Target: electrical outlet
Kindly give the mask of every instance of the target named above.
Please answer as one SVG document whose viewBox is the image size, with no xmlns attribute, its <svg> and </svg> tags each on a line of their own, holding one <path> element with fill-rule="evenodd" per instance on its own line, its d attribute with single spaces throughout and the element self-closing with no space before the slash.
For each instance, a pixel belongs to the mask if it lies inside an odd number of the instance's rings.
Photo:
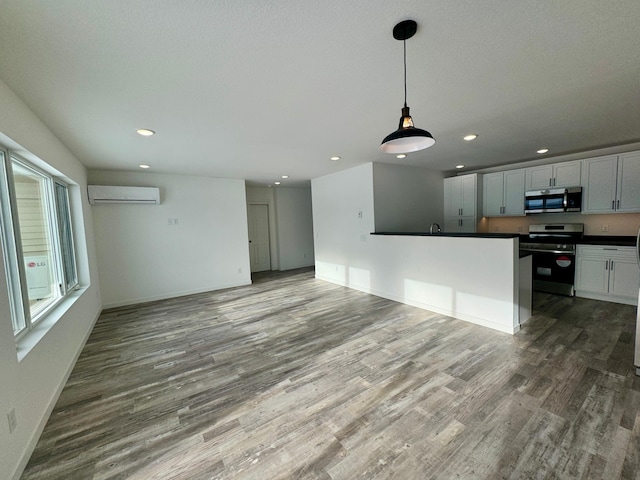
<svg viewBox="0 0 640 480">
<path fill-rule="evenodd" d="M 359 211 L 358 214 L 358 218 L 362 219 L 363 218 L 363 214 L 362 211 Z"/>
<path fill-rule="evenodd" d="M 609 232 L 609 226 L 607 225 L 602 225 L 602 232 Z"/>
<path fill-rule="evenodd" d="M 11 433 L 16 429 L 17 425 L 17 420 L 15 412 L 15 411 L 14 407 L 7 415 L 8 422 L 9 428 L 9 433 Z"/>
</svg>

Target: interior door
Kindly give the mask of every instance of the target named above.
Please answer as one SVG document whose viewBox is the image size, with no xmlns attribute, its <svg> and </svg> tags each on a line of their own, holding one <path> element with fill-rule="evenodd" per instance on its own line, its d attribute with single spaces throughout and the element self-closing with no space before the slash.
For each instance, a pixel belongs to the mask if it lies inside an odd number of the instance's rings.
<svg viewBox="0 0 640 480">
<path fill-rule="evenodd" d="M 264 204 L 248 204 L 248 227 L 249 241 L 250 263 L 251 272 L 257 272 L 271 269 L 269 233 L 269 220 L 268 205 Z"/>
</svg>

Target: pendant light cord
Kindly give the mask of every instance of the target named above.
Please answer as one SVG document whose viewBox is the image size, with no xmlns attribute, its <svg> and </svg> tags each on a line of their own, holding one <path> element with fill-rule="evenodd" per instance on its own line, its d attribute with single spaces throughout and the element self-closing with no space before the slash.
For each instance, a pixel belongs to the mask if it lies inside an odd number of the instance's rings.
<svg viewBox="0 0 640 480">
<path fill-rule="evenodd" d="M 407 39 L 403 40 L 404 54 L 404 107 L 407 107 L 407 76 L 406 69 L 407 71 L 406 60 L 406 40 Z"/>
</svg>

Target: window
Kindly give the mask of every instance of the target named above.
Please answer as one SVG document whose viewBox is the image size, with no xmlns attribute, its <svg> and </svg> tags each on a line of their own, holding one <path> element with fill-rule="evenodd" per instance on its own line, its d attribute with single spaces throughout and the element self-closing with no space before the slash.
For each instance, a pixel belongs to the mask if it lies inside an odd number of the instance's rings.
<svg viewBox="0 0 640 480">
<path fill-rule="evenodd" d="M 8 154 L 6 150 L 0 150 L 2 165 L 0 183 L 2 241 L 10 298 L 14 334 L 18 336 L 27 332 L 78 284 L 69 203 L 68 187 L 65 183 L 14 154 Z"/>
</svg>

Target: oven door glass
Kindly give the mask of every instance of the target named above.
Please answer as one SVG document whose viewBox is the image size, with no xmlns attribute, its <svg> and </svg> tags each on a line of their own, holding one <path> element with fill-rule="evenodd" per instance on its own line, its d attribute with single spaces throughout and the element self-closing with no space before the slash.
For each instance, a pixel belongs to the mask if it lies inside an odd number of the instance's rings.
<svg viewBox="0 0 640 480">
<path fill-rule="evenodd" d="M 574 285 L 575 267 L 575 254 L 562 254 L 542 252 L 535 252 L 533 255 L 533 276 L 534 280 L 539 280 L 549 282 L 560 283 L 570 285 Z"/>
</svg>

